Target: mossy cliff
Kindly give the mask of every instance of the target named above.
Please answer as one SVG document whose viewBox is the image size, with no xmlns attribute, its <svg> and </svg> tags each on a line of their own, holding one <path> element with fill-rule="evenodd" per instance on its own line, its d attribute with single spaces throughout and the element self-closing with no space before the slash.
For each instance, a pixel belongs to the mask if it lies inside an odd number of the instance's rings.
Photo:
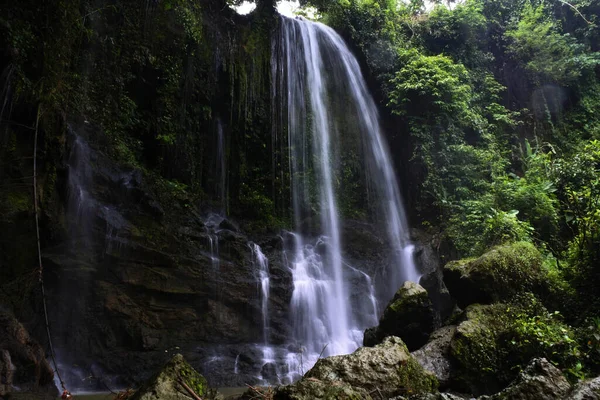
<svg viewBox="0 0 600 400">
<path fill-rule="evenodd" d="M 223 1 L 172 0 L 144 3 L 62 0 L 58 3 L 12 2 L 0 5 L 0 35 L 2 90 L 0 120 L 0 303 L 12 309 L 40 341 L 45 337 L 40 311 L 32 183 L 34 144 L 37 148 L 37 172 L 41 243 L 54 345 L 61 349 L 68 343 L 72 362 L 85 367 L 98 362 L 106 372 L 137 379 L 165 360 L 176 346 L 194 353 L 194 343 L 204 342 L 206 350 L 223 342 L 235 342 L 240 348 L 260 340 L 260 311 L 246 234 L 253 232 L 252 241 L 265 240 L 263 234 L 284 226 L 283 183 L 272 179 L 276 151 L 271 147 L 271 39 L 280 19 L 266 2 L 249 16 L 238 15 Z M 290 275 L 272 263 L 274 304 L 273 341 L 281 342 L 288 323 L 284 308 L 289 302 Z M 213 210 L 236 216 L 246 233 L 225 222 L 210 229 L 220 231 L 218 239 L 207 234 L 206 215 Z M 211 240 L 220 240 L 220 274 L 214 274 L 209 253 Z M 74 187 L 70 180 L 79 173 L 85 175 L 85 187 Z M 79 189 L 88 194 L 81 207 L 75 204 Z M 210 355 L 208 350 L 194 359 L 197 366 Z M 133 353 L 142 354 L 134 366 L 127 359 Z M 84 167 L 77 169 L 77 159 L 85 156 Z M 223 381 L 230 377 L 213 375 L 212 380 Z M 280 251 L 272 243 L 264 251 Z"/>
</svg>

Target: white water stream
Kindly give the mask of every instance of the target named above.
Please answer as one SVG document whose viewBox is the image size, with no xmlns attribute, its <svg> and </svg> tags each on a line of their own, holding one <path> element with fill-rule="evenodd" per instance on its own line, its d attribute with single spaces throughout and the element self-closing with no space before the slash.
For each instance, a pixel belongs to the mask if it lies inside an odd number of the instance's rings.
<svg viewBox="0 0 600 400">
<path fill-rule="evenodd" d="M 360 346 L 364 329 L 377 321 L 378 299 L 386 303 L 405 280 L 418 281 L 419 274 L 413 261 L 413 246 L 409 240 L 408 227 L 392 162 L 380 126 L 378 113 L 374 102 L 368 91 L 357 61 L 339 35 L 332 29 L 322 24 L 305 20 L 282 17 L 275 62 L 278 67 L 272 79 L 282 93 L 287 93 L 287 122 L 292 198 L 296 227 L 300 228 L 313 211 L 320 216 L 320 235 L 315 242 L 297 233 L 292 234 L 293 240 L 285 255 L 293 276 L 294 289 L 290 307 L 296 351 L 286 355 L 290 378 L 295 378 L 309 369 L 321 354 L 325 356 L 350 353 Z M 384 224 L 394 259 L 382 274 L 386 288 L 376 295 L 371 276 L 346 264 L 342 256 L 342 223 L 338 206 L 340 193 L 339 161 L 344 155 L 343 140 L 352 140 L 350 134 L 356 135 L 365 169 L 367 193 L 379 221 Z M 365 296 L 365 301 L 370 302 L 373 314 L 366 317 L 353 308 L 348 293 L 350 276 L 359 273 L 370 291 Z M 348 105 L 340 116 L 340 105 Z M 348 132 L 349 126 L 357 132 Z"/>
</svg>

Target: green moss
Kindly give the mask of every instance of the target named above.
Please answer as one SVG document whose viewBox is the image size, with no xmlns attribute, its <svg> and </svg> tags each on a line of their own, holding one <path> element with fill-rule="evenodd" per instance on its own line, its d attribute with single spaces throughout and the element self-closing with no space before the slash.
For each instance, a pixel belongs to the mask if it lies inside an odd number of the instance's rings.
<svg viewBox="0 0 600 400">
<path fill-rule="evenodd" d="M 4 218 L 20 213 L 28 212 L 32 212 L 33 208 L 32 199 L 30 194 L 26 192 L 16 191 L 12 191 L 7 193 L 3 197 L 0 197 L 0 213 Z"/>
<path fill-rule="evenodd" d="M 413 286 L 404 286 L 398 290 L 392 302 L 388 307 L 391 311 L 398 312 L 405 309 L 410 308 L 426 305 L 429 303 L 429 298 L 426 290 L 421 287 L 415 285 Z"/>
<path fill-rule="evenodd" d="M 549 313 L 531 293 L 516 297 L 512 303 L 487 305 L 471 305 L 465 311 L 464 316 L 465 320 L 458 326 L 456 334 L 451 343 L 451 354 L 457 365 L 457 380 L 463 388 L 477 394 L 491 393 L 499 390 L 516 378 L 518 372 L 526 366 L 533 357 L 544 357 L 567 372 L 576 366 L 579 353 L 572 329 L 561 321 L 560 313 Z"/>
<path fill-rule="evenodd" d="M 525 292 L 533 292 L 544 297 L 548 291 L 547 276 L 547 271 L 543 266 L 543 257 L 533 244 L 526 242 L 515 243 L 496 247 L 476 259 L 469 259 L 451 262 L 445 266 L 445 281 L 451 293 L 459 302 L 462 307 L 475 303 L 487 303 L 510 300 L 514 295 Z"/>
<path fill-rule="evenodd" d="M 406 363 L 398 370 L 400 379 L 399 382 L 400 386 L 406 389 L 405 390 L 407 395 L 415 394 L 436 392 L 439 384 L 438 381 L 434 375 L 427 372 L 423 368 L 414 358 L 409 357 Z"/>
<path fill-rule="evenodd" d="M 185 363 L 180 370 L 180 374 L 185 382 L 197 395 L 202 396 L 206 395 L 208 392 L 208 385 L 206 379 L 201 375 L 189 366 L 189 364 Z"/>
<path fill-rule="evenodd" d="M 491 388 L 490 392 L 499 386 L 498 381 L 505 381 L 503 374 L 501 349 L 497 346 L 500 337 L 507 328 L 508 320 L 508 307 L 502 303 L 488 306 L 475 305 L 468 307 L 465 312 L 466 320 L 459 325 L 456 334 L 451 343 L 451 355 L 457 362 L 459 373 L 457 379 L 459 383 L 467 389 L 476 391 L 482 387 L 484 393 L 486 388 Z"/>
</svg>

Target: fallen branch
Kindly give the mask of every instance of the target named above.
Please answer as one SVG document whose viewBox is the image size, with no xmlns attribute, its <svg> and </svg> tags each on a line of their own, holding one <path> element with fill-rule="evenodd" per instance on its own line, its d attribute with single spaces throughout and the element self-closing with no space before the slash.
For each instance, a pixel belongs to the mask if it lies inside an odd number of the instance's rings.
<svg viewBox="0 0 600 400">
<path fill-rule="evenodd" d="M 254 387 L 248 384 L 245 385 L 258 397 L 252 397 L 255 398 L 261 398 L 267 400 L 272 399 L 273 397 L 273 390 L 270 386 L 265 393 L 262 389 Z"/>
<path fill-rule="evenodd" d="M 327 342 L 321 351 L 319 355 L 318 359 L 320 359 L 323 353 L 327 347 L 328 345 L 328 344 Z"/>
<path fill-rule="evenodd" d="M 183 380 L 184 379 L 179 378 L 178 381 L 185 390 L 196 400 L 203 400 L 200 396 L 195 393 Z"/>
</svg>

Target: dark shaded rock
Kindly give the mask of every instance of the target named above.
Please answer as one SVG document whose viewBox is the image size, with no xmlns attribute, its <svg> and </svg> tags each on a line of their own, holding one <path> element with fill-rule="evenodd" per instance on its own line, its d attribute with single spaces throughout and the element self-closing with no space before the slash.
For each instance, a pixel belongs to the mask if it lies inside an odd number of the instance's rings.
<svg viewBox="0 0 600 400">
<path fill-rule="evenodd" d="M 573 391 L 569 394 L 568 399 L 571 400 L 600 400 L 600 377 L 597 378 L 580 382 L 574 387 Z M 567 398 L 564 399 L 567 400 Z"/>
<path fill-rule="evenodd" d="M 268 381 L 276 380 L 277 378 L 277 371 L 275 363 L 270 362 L 265 364 L 264 364 L 261 369 L 261 373 L 263 380 Z"/>
<path fill-rule="evenodd" d="M 432 334 L 427 344 L 418 350 L 412 353 L 412 355 L 424 369 L 434 374 L 438 380 L 441 389 L 447 388 L 452 377 L 452 365 L 450 353 L 450 344 L 453 337 L 456 332 L 456 326 L 448 326 L 439 329 Z"/>
<path fill-rule="evenodd" d="M 455 302 L 452 298 L 443 280 L 443 270 L 442 263 L 439 252 L 440 240 L 438 237 L 427 234 L 417 229 L 412 229 L 411 234 L 415 241 L 414 261 L 422 275 L 418 283 L 426 289 L 432 302 L 435 315 L 435 329 L 440 328 L 444 322 L 449 318 L 452 313 Z"/>
<path fill-rule="evenodd" d="M 226 218 L 220 222 L 219 226 L 219 229 L 225 229 L 234 232 L 239 232 L 239 227 L 230 220 Z"/>
<path fill-rule="evenodd" d="M 532 243 L 519 242 L 513 244 L 496 247 L 478 258 L 449 262 L 444 268 L 444 280 L 451 294 L 462 308 L 474 303 L 485 304 L 506 300 L 519 293 L 528 292 L 539 293 L 545 291 L 546 274 L 542 266 L 542 256 Z"/>
<path fill-rule="evenodd" d="M 359 399 L 370 399 L 372 393 L 377 393 L 374 398 L 382 397 L 387 398 L 407 393 L 414 394 L 432 392 L 436 392 L 437 381 L 433 375 L 423 369 L 419 364 L 409 353 L 404 343 L 398 337 L 389 337 L 380 344 L 374 347 L 363 347 L 348 355 L 330 357 L 318 360 L 315 366 L 297 383 L 278 389 L 275 399 L 334 399 L 338 398 Z"/>
<path fill-rule="evenodd" d="M 561 371 L 544 358 L 539 358 L 533 360 L 510 386 L 498 393 L 491 396 L 482 396 L 478 400 L 561 400 L 572 397 L 566 397 L 571 387 Z"/>
<path fill-rule="evenodd" d="M 54 396 L 58 393 L 53 381 L 54 375 L 53 370 L 46 360 L 45 352 L 42 346 L 31 338 L 24 326 L 20 323 L 9 312 L 0 310 L 0 395 L 5 395 L 10 392 L 12 386 L 17 386 L 22 391 L 39 393 L 50 396 Z"/>
<path fill-rule="evenodd" d="M 434 322 L 435 328 L 441 327 L 444 321 L 448 319 L 452 314 L 455 303 L 446 286 L 443 280 L 443 275 L 441 270 L 435 270 L 421 277 L 419 283 L 427 292 L 432 303 L 435 317 Z"/>
<path fill-rule="evenodd" d="M 398 291 L 385 310 L 378 327 L 369 329 L 365 332 L 364 343 L 365 346 L 373 346 L 381 342 L 385 337 L 392 336 L 399 336 L 406 344 L 409 349 L 413 350 L 417 349 L 426 343 L 430 333 L 434 331 L 434 314 L 431 301 L 425 289 L 421 286 L 415 283 L 407 281 Z"/>
<path fill-rule="evenodd" d="M 182 384 L 183 382 L 200 397 L 206 399 L 216 399 L 218 395 L 216 391 L 208 387 L 207 381 L 185 361 L 181 354 L 177 354 L 155 375 L 140 387 L 131 398 L 131 400 L 176 400 L 187 399 L 191 397 Z"/>
<path fill-rule="evenodd" d="M 13 383 L 13 379 L 14 369 L 9 351 L 7 350 L 0 350 L 0 396 L 4 396 L 8 394 L 11 390 Z"/>
</svg>

